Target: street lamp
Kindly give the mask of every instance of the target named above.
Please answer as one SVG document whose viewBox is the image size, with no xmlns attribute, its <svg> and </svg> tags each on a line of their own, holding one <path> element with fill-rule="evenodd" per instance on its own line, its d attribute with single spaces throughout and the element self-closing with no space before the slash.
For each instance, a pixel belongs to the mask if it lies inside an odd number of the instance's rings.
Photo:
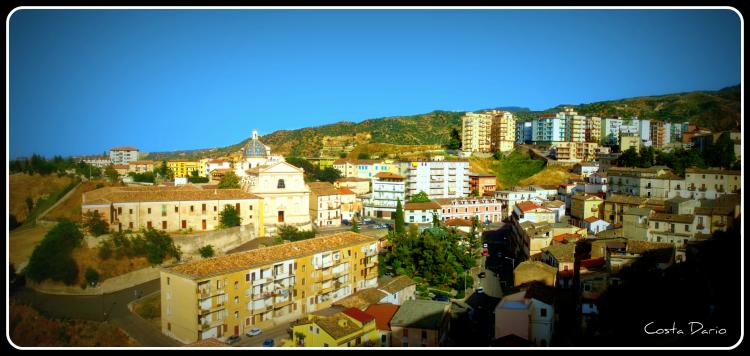
<svg viewBox="0 0 750 356">
<path fill-rule="evenodd" d="M 512 264 L 512 269 L 514 269 L 515 259 L 507 257 L 505 257 L 503 258 L 511 260 Z"/>
</svg>

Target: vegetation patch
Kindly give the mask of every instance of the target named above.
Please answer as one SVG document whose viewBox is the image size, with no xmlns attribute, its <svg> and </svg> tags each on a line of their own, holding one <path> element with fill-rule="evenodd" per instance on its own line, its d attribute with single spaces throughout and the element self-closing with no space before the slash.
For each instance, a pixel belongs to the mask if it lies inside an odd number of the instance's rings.
<svg viewBox="0 0 750 356">
<path fill-rule="evenodd" d="M 70 220 L 76 222 L 82 222 L 81 205 L 83 193 L 89 192 L 102 187 L 108 187 L 114 185 L 104 180 L 83 181 L 73 192 L 69 198 L 63 201 L 52 210 L 45 216 L 45 219 L 53 221 L 58 221 L 64 219 Z"/>
<path fill-rule="evenodd" d="M 498 181 L 498 188 L 507 188 L 518 185 L 520 181 L 536 174 L 544 169 L 546 161 L 533 159 L 517 150 L 506 156 L 500 156 L 498 160 L 492 164 L 492 171 L 497 175 Z"/>
<path fill-rule="evenodd" d="M 75 186 L 74 179 L 68 176 L 46 175 L 19 173 L 9 176 L 9 203 L 10 213 L 18 222 L 22 224 L 29 219 L 31 213 L 33 214 L 32 218 L 48 208 L 67 192 L 66 188 Z M 30 210 L 27 201 L 30 198 L 33 207 Z"/>
<path fill-rule="evenodd" d="M 155 293 L 140 299 L 133 304 L 133 311 L 141 317 L 146 320 L 154 323 L 159 324 L 161 312 L 160 303 L 160 292 Z"/>
</svg>

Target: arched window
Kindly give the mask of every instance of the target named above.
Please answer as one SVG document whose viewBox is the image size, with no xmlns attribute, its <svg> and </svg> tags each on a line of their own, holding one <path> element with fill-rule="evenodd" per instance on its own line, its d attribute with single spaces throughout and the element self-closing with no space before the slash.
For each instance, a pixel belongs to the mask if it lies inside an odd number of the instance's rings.
<svg viewBox="0 0 750 356">
<path fill-rule="evenodd" d="M 277 187 L 278 189 L 282 189 L 285 188 L 285 183 L 283 179 L 279 179 L 278 182 Z"/>
</svg>

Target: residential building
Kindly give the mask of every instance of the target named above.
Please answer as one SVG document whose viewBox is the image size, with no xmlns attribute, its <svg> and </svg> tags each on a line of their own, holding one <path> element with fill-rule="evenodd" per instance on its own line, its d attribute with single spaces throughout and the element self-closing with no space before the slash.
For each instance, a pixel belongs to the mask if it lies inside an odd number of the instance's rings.
<svg viewBox="0 0 750 356">
<path fill-rule="evenodd" d="M 341 225 L 341 201 L 339 191 L 333 187 L 332 183 L 326 182 L 310 182 L 308 185 L 310 189 L 309 201 L 310 205 L 310 215 L 314 224 L 319 227 L 335 227 Z"/>
<path fill-rule="evenodd" d="M 650 215 L 648 221 L 649 225 L 648 234 L 648 241 L 655 242 L 666 242 L 673 243 L 675 247 L 684 249 L 688 241 L 695 235 L 697 222 L 694 214 L 677 214 L 655 213 Z"/>
<path fill-rule="evenodd" d="M 179 178 L 190 177 L 194 171 L 200 172 L 199 162 L 195 161 L 183 160 L 167 160 L 167 166 L 172 172 L 175 178 Z"/>
<path fill-rule="evenodd" d="M 308 347 L 350 347 L 373 346 L 377 345 L 379 341 L 379 333 L 376 327 L 375 317 L 356 308 L 351 308 L 329 315 L 320 315 L 316 313 L 307 314 L 307 318 L 291 325 L 293 345 Z"/>
<path fill-rule="evenodd" d="M 563 141 L 565 140 L 565 135 L 566 129 L 562 120 L 556 117 L 543 117 L 532 120 L 532 142 L 536 144 L 540 144 Z"/>
<path fill-rule="evenodd" d="M 533 282 L 539 282 L 554 288 L 556 285 L 557 269 L 543 262 L 527 260 L 519 263 L 513 271 L 514 286 L 516 287 Z"/>
<path fill-rule="evenodd" d="M 372 305 L 382 303 L 387 303 L 397 305 L 402 305 L 408 300 L 412 300 L 416 299 L 416 282 L 407 276 L 401 275 L 394 277 L 385 276 L 376 281 L 368 280 L 368 284 L 364 285 L 365 289 L 361 289 L 353 294 L 334 303 L 334 305 L 346 308 L 357 308 L 361 310 L 365 310 Z"/>
<path fill-rule="evenodd" d="M 540 283 L 533 283 L 524 290 L 504 297 L 494 310 L 495 322 L 495 328 L 494 338 L 498 338 L 511 335 L 515 335 L 530 341 L 535 345 L 543 347 L 549 346 L 554 332 L 555 314 L 555 289 Z"/>
<path fill-rule="evenodd" d="M 371 195 L 363 197 L 364 215 L 370 217 L 389 218 L 395 213 L 398 201 L 401 201 L 403 207 L 406 197 L 406 191 L 405 178 L 397 174 L 386 172 L 381 172 L 372 177 L 372 183 L 373 191 Z"/>
<path fill-rule="evenodd" d="M 202 189 L 196 186 L 177 187 L 141 187 L 120 186 L 116 187 L 106 187 L 83 193 L 81 210 L 83 214 L 93 210 L 99 211 L 111 230 L 120 231 L 145 229 L 150 228 L 167 231 L 189 230 L 200 231 L 219 229 L 221 211 L 228 205 L 237 209 L 242 220 L 241 224 L 252 229 L 257 236 L 264 236 L 261 197 L 236 189 Z"/>
<path fill-rule="evenodd" d="M 559 223 L 562 217 L 564 217 L 566 213 L 566 205 L 564 201 L 560 200 L 551 200 L 542 202 L 541 206 L 550 210 L 553 212 L 555 217 L 554 220 L 555 223 Z"/>
<path fill-rule="evenodd" d="M 539 222 L 555 223 L 555 214 L 549 209 L 530 201 L 523 201 L 518 203 L 514 206 L 512 219 L 518 221 L 519 223 L 524 221 Z"/>
<path fill-rule="evenodd" d="M 401 306 L 393 316 L 390 323 L 391 329 L 391 346 L 412 347 L 433 347 L 442 346 L 446 339 L 450 325 L 450 303 L 428 300 L 408 300 Z"/>
<path fill-rule="evenodd" d="M 607 194 L 627 194 L 644 197 L 666 198 L 670 198 L 670 191 L 684 189 L 685 185 L 684 178 L 677 176 L 667 166 L 653 166 L 649 168 L 640 168 L 610 167 L 608 171 L 608 183 Z"/>
<path fill-rule="evenodd" d="M 362 196 L 370 193 L 370 187 L 372 180 L 367 178 L 348 177 L 344 177 L 336 180 L 333 184 L 337 188 L 348 188 L 358 196 Z"/>
<path fill-rule="evenodd" d="M 647 208 L 633 207 L 625 207 L 621 218 L 624 237 L 630 240 L 648 241 L 648 218 L 653 211 Z"/>
<path fill-rule="evenodd" d="M 465 197 L 470 194 L 469 177 L 469 164 L 468 160 L 443 160 L 441 161 L 411 161 L 409 164 L 407 182 L 407 198 L 415 195 L 422 191 L 426 192 L 430 199 L 445 198 Z"/>
<path fill-rule="evenodd" d="M 128 166 L 128 172 L 132 172 L 140 174 L 148 172 L 152 172 L 154 168 L 154 162 L 149 160 L 142 160 L 138 161 L 131 161 L 127 164 Z"/>
<path fill-rule="evenodd" d="M 391 336 L 392 330 L 390 324 L 390 322 L 395 314 L 399 309 L 398 305 L 385 303 L 383 304 L 375 304 L 368 307 L 365 311 L 366 314 L 372 315 L 375 319 L 379 342 L 375 345 L 381 347 L 388 347 L 392 345 Z"/>
<path fill-rule="evenodd" d="M 581 178 L 587 178 L 599 170 L 599 164 L 596 162 L 582 162 L 584 163 L 579 163 L 574 166 L 572 170 L 573 173 L 580 175 Z"/>
<path fill-rule="evenodd" d="M 535 222 L 527 220 L 522 222 L 515 222 L 511 225 L 513 233 L 511 236 L 513 240 L 511 245 L 516 256 L 520 256 L 524 259 L 532 258 L 540 253 L 542 249 L 551 245 L 553 240 L 552 225 L 547 221 L 543 221 Z"/>
<path fill-rule="evenodd" d="M 652 121 L 650 127 L 650 140 L 652 141 L 652 145 L 657 148 L 661 148 L 665 146 L 670 143 L 671 133 L 670 134 L 671 124 L 661 121 Z"/>
<path fill-rule="evenodd" d="M 647 119 L 642 119 L 637 121 L 638 127 L 638 132 L 641 138 L 643 146 L 651 146 L 653 138 L 652 137 L 651 125 L 651 121 Z"/>
<path fill-rule="evenodd" d="M 428 224 L 433 222 L 433 215 L 437 215 L 437 219 L 441 219 L 441 205 L 436 202 L 433 201 L 429 202 L 416 203 L 408 202 L 404 205 L 404 221 L 407 223 Z"/>
<path fill-rule="evenodd" d="M 209 177 L 212 182 L 216 183 L 220 182 L 222 177 L 230 172 L 232 172 L 235 170 L 232 168 L 218 168 L 220 169 L 215 169 L 209 172 Z"/>
<path fill-rule="evenodd" d="M 564 141 L 575 142 L 587 142 L 586 137 L 587 120 L 586 116 L 580 115 L 574 112 L 570 112 L 565 115 L 566 116 L 565 125 L 565 132 Z M 593 141 L 593 142 L 598 144 L 598 141 Z"/>
<path fill-rule="evenodd" d="M 474 152 L 491 152 L 491 143 L 492 133 L 493 115 L 489 113 L 478 113 L 466 112 L 462 118 L 462 130 L 461 134 L 463 150 Z"/>
<path fill-rule="evenodd" d="M 551 142 L 550 154 L 553 158 L 559 161 L 576 162 L 585 162 L 594 160 L 597 156 L 597 149 L 600 147 L 598 143 L 579 141 L 563 141 L 559 142 Z"/>
<path fill-rule="evenodd" d="M 640 129 L 640 121 L 636 118 L 625 119 L 619 118 L 603 118 L 600 120 L 601 126 L 601 144 L 608 146 L 620 145 L 619 139 L 622 134 L 630 134 L 639 135 Z"/>
<path fill-rule="evenodd" d="M 371 159 L 367 160 L 351 159 L 338 159 L 333 162 L 333 167 L 341 172 L 342 177 L 352 177 L 370 179 L 381 172 L 387 172 L 397 174 L 399 173 L 399 165 L 391 160 L 379 160 Z"/>
<path fill-rule="evenodd" d="M 197 260 L 162 269 L 160 274 L 161 286 L 161 328 L 163 333 L 184 343 L 189 343 L 209 338 L 220 338 L 243 334 L 255 327 L 265 328 L 295 320 L 309 313 L 326 309 L 334 302 L 354 292 L 368 280 L 377 278 L 378 238 L 351 232 L 344 232 L 335 234 L 206 259 Z"/>
<path fill-rule="evenodd" d="M 694 136 L 701 135 L 707 135 L 712 133 L 711 129 L 699 127 L 693 124 L 688 124 L 687 130 L 683 130 L 681 142 L 686 144 L 691 143 Z"/>
<path fill-rule="evenodd" d="M 357 199 L 356 195 L 353 191 L 348 188 L 337 188 L 338 194 L 341 204 L 341 216 L 342 220 L 348 220 L 350 221 L 356 217 L 360 216 L 363 208 L 362 201 Z"/>
<path fill-rule="evenodd" d="M 583 220 L 590 217 L 599 218 L 602 210 L 604 200 L 596 195 L 582 194 L 576 194 L 571 197 L 571 210 L 570 215 L 572 224 L 578 226 L 583 227 Z"/>
<path fill-rule="evenodd" d="M 300 229 L 309 229 L 311 225 L 310 212 L 310 189 L 304 182 L 302 169 L 285 162 L 279 162 L 271 165 L 259 166 L 245 170 L 240 183 L 243 190 L 263 198 L 263 210 L 266 234 L 274 234 L 278 225 L 282 224 L 295 226 Z"/>
<path fill-rule="evenodd" d="M 484 196 L 482 197 L 455 198 L 435 199 L 440 206 L 440 215 L 442 221 L 448 221 L 454 219 L 458 219 L 470 221 L 472 217 L 477 217 L 479 222 L 487 224 L 497 222 L 501 222 L 503 218 L 502 208 L 502 204 L 497 198 Z"/>
<path fill-rule="evenodd" d="M 469 189 L 471 193 L 476 192 L 478 196 L 490 195 L 494 195 L 497 185 L 497 176 L 493 174 L 487 174 L 469 173 Z"/>
<path fill-rule="evenodd" d="M 118 165 L 126 165 L 130 162 L 139 160 L 139 149 L 132 147 L 115 147 L 110 149 L 109 154 L 109 159 L 113 164 Z"/>
<path fill-rule="evenodd" d="M 212 171 L 221 169 L 222 170 L 233 169 L 231 160 L 217 159 L 203 159 L 199 161 L 200 167 L 200 175 L 205 177 L 209 177 Z"/>
<path fill-rule="evenodd" d="M 121 179 L 123 176 L 127 176 L 129 172 L 129 165 L 127 164 L 115 164 L 111 166 L 116 170 L 120 177 Z"/>
<path fill-rule="evenodd" d="M 492 115 L 491 130 L 491 152 L 508 152 L 513 150 L 516 139 L 516 120 L 513 114 L 507 111 L 499 111 L 493 110 L 488 113 Z"/>
<path fill-rule="evenodd" d="M 532 142 L 532 132 L 533 132 L 532 128 L 533 122 L 529 121 L 524 122 L 516 121 L 516 139 L 515 144 L 527 144 Z"/>
<path fill-rule="evenodd" d="M 113 163 L 110 159 L 110 158 L 104 156 L 100 157 L 95 156 L 93 157 L 84 157 L 81 161 L 92 166 L 102 169 L 106 168 L 108 166 Z"/>
<path fill-rule="evenodd" d="M 620 142 L 620 152 L 624 152 L 631 148 L 635 149 L 635 152 L 639 152 L 641 143 L 642 143 L 640 136 L 633 134 L 621 134 L 619 142 Z"/>
<path fill-rule="evenodd" d="M 582 220 L 582 224 L 589 232 L 593 234 L 597 234 L 600 232 L 610 229 L 611 224 L 603 220 L 593 216 L 591 216 Z"/>
<path fill-rule="evenodd" d="M 545 263 L 556 268 L 560 271 L 573 270 L 574 258 L 575 244 L 568 243 L 566 244 L 553 244 L 541 250 L 542 255 L 541 260 Z"/>
<path fill-rule="evenodd" d="M 543 188 L 539 186 L 529 186 L 524 188 L 516 187 L 511 190 L 503 190 L 495 192 L 495 198 L 501 202 L 503 212 L 506 217 L 511 217 L 513 211 L 513 207 L 519 202 L 529 200 L 535 203 L 540 204 L 544 201 L 549 199 L 558 195 L 558 191 L 554 189 L 552 190 Z"/>
<path fill-rule="evenodd" d="M 692 167 L 685 170 L 684 184 L 680 187 L 673 187 L 674 194 L 682 197 L 698 199 L 715 199 L 721 195 L 732 194 L 740 194 L 742 184 L 741 171 L 720 169 L 715 168 L 703 169 Z"/>
<path fill-rule="evenodd" d="M 689 129 L 689 122 L 685 121 L 687 122 L 677 123 L 671 123 L 670 132 L 670 141 L 673 142 L 682 142 L 682 135 L 683 133 L 688 131 Z"/>
</svg>

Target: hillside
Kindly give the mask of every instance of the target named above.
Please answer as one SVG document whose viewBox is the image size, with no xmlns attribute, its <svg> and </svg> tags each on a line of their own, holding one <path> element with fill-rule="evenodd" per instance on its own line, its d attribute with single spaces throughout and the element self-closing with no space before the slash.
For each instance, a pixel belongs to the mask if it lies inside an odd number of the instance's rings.
<svg viewBox="0 0 750 356">
<path fill-rule="evenodd" d="M 441 145 L 447 143 L 452 128 L 460 129 L 461 112 L 435 111 L 427 114 L 370 119 L 357 123 L 345 121 L 321 126 L 304 128 L 295 130 L 279 130 L 260 138 L 263 142 L 271 147 L 273 152 L 286 155 L 317 157 L 323 149 L 325 153 L 350 150 L 351 145 L 359 145 L 367 143 L 381 143 L 403 145 Z M 514 111 L 519 119 L 523 121 L 545 114 L 559 112 L 563 106 L 573 107 L 582 114 L 601 116 L 637 116 L 642 118 L 657 119 L 673 122 L 687 121 L 717 131 L 733 129 L 740 126 L 740 87 L 737 85 L 716 91 L 701 91 L 654 96 L 647 96 L 583 104 L 561 105 L 542 111 L 530 111 L 526 108 L 516 107 L 505 107 Z M 153 152 L 148 155 L 148 159 L 195 158 L 222 156 L 239 150 L 247 140 L 227 147 L 169 152 Z M 337 141 L 340 147 L 324 148 L 324 141 Z M 364 134 L 370 135 L 363 141 Z"/>
</svg>

